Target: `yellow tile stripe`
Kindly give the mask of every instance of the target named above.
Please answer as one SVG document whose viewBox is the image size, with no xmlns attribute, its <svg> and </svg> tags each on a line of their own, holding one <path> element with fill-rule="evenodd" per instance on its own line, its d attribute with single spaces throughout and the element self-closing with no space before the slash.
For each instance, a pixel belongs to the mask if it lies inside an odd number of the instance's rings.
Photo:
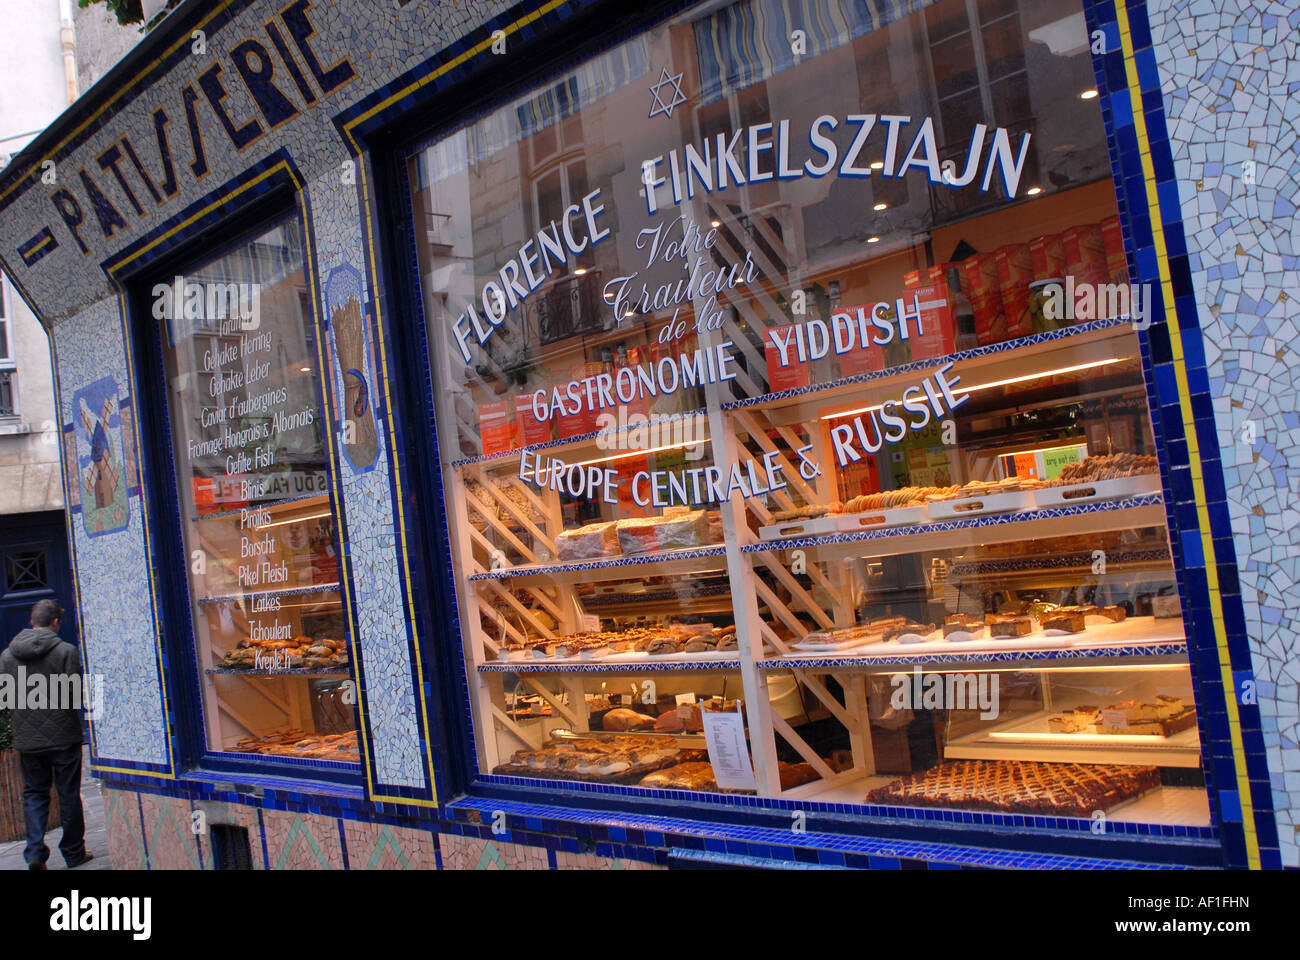
<svg viewBox="0 0 1300 960">
<path fill-rule="evenodd" d="M 1211 534 L 1201 460 L 1181 339 L 1168 263 L 1168 255 L 1138 77 L 1128 14 L 1124 0 L 1118 0 L 1115 4 L 1130 98 L 1143 169 L 1175 374 L 1204 556 L 1212 618 L 1228 720 L 1249 868 L 1260 868 L 1260 856 L 1234 681 L 1227 643 L 1215 552 Z"/>
</svg>

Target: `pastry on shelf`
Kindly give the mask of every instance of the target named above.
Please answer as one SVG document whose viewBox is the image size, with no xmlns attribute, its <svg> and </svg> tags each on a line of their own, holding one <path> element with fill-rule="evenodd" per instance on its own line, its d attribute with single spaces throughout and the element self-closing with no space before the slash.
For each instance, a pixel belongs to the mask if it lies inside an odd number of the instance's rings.
<svg viewBox="0 0 1300 960">
<path fill-rule="evenodd" d="M 1028 616 L 1007 616 L 991 615 L 985 619 L 991 636 L 999 638 L 1015 638 L 1027 636 L 1033 631 L 1033 619 Z"/>
<path fill-rule="evenodd" d="M 619 554 L 619 543 L 615 521 L 593 522 L 577 529 L 563 531 L 556 538 L 557 556 L 562 561 L 590 560 Z"/>
<path fill-rule="evenodd" d="M 609 731 L 633 731 L 653 729 L 657 720 L 653 717 L 639 713 L 628 708 L 623 707 L 612 710 L 605 714 L 602 720 L 602 728 Z"/>
<path fill-rule="evenodd" d="M 1045 631 L 1055 630 L 1067 633 L 1079 633 L 1086 630 L 1085 615 L 1080 612 L 1073 612 L 1062 610 L 1057 610 L 1052 612 L 1042 614 L 1040 618 L 1041 627 Z"/>
<path fill-rule="evenodd" d="M 1089 818 L 1097 811 L 1105 811 L 1159 788 L 1161 781 L 1157 766 L 1033 762 L 1004 760 L 947 761 L 927 771 L 906 776 L 867 793 L 866 804 L 896 804 L 1013 813 L 1022 813 Z"/>
</svg>

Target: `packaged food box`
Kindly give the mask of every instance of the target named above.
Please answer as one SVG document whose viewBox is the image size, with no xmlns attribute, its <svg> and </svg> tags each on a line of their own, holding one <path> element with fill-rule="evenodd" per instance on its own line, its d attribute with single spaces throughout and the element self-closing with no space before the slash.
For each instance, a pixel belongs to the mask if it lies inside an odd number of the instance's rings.
<svg viewBox="0 0 1300 960">
<path fill-rule="evenodd" d="M 552 439 L 552 425 L 550 419 L 539 421 L 533 414 L 533 393 L 527 392 L 515 396 L 515 418 L 518 429 L 519 440 L 522 445 L 527 446 L 548 442 Z"/>
<path fill-rule="evenodd" d="M 847 352 L 839 354 L 840 376 L 848 376 L 885 369 L 885 356 L 883 347 L 870 341 L 877 329 L 870 321 L 871 305 L 851 305 L 837 310 L 831 315 L 832 337 L 838 337 L 840 343 L 847 343 L 851 334 L 853 346 Z M 867 340 L 866 345 L 862 343 L 864 328 Z M 769 353 L 769 372 L 772 361 Z"/>
<path fill-rule="evenodd" d="M 1041 280 L 1062 279 L 1065 274 L 1065 258 L 1063 242 L 1060 234 L 1049 234 L 1035 239 L 1029 243 L 1033 280 Z"/>
<path fill-rule="evenodd" d="M 1130 282 L 1121 224 L 1117 214 L 1101 221 L 1101 228 L 1109 281 L 1115 284 L 1126 284 Z"/>
<path fill-rule="evenodd" d="M 1108 282 L 1108 266 L 1101 225 L 1097 224 L 1088 224 L 1068 228 L 1062 235 L 1067 274 L 1074 277 L 1075 285 L 1084 284 L 1100 285 Z"/>
<path fill-rule="evenodd" d="M 963 262 L 963 273 L 966 283 L 966 293 L 970 300 L 974 316 L 977 341 L 982 346 L 1006 340 L 1006 323 L 998 278 L 996 257 L 991 252 L 974 255 Z"/>
<path fill-rule="evenodd" d="M 944 356 L 953 352 L 955 348 L 955 312 L 947 282 L 941 280 L 905 288 L 904 299 L 909 306 L 915 301 L 920 313 L 919 330 L 909 337 L 912 360 L 918 360 Z"/>
<path fill-rule="evenodd" d="M 511 449 L 514 443 L 515 435 L 512 408 L 505 400 L 479 404 L 477 409 L 483 456 L 490 456 Z"/>
<path fill-rule="evenodd" d="M 798 346 L 794 336 L 796 324 L 770 328 L 764 339 L 769 392 L 775 392 L 807 386 L 810 382 L 809 363 L 798 361 Z M 785 349 L 789 364 L 782 367 L 782 351 L 772 342 L 771 335 L 776 335 L 783 343 L 789 337 L 789 346 Z"/>
</svg>

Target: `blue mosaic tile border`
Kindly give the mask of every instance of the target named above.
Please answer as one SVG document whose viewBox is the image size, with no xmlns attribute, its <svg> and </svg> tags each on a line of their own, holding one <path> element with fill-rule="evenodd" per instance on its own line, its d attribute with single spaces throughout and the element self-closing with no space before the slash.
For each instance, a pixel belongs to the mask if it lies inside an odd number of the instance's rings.
<svg viewBox="0 0 1300 960">
<path fill-rule="evenodd" d="M 1155 657 L 1184 657 L 1187 652 L 1187 644 L 1183 642 L 1116 647 L 1106 647 L 1017 651 L 1009 650 L 963 653 L 948 647 L 943 651 L 926 652 L 921 650 L 909 655 L 873 655 L 834 657 L 771 657 L 758 662 L 759 669 L 774 670 L 797 668 L 828 669 L 886 665 L 902 665 L 934 663 L 977 663 L 1022 662 L 1102 658 Z"/>
<path fill-rule="evenodd" d="M 1078 567 L 1089 567 L 1095 562 L 1091 553 L 1074 553 L 1028 559 L 1017 558 L 968 562 L 955 562 L 950 566 L 949 577 L 957 577 L 977 574 L 1004 573 Z M 1172 555 L 1168 549 L 1107 553 L 1106 560 L 1108 565 L 1157 561 L 1172 561 Z"/>
<path fill-rule="evenodd" d="M 630 673 L 681 672 L 731 671 L 741 669 L 740 659 L 719 659 L 713 660 L 655 662 L 651 661 L 631 663 L 625 661 L 609 663 L 602 660 L 568 663 L 550 663 L 544 660 L 522 661 L 491 661 L 478 665 L 479 672 L 504 673 L 603 673 L 607 674 Z"/>
<path fill-rule="evenodd" d="M 932 522 L 904 527 L 850 531 L 811 537 L 759 542 L 741 547 L 741 553 L 753 553 L 777 550 L 802 549 L 826 545 L 896 538 L 900 539 L 927 534 L 977 528 L 984 528 L 1022 522 L 1088 514 L 1095 514 L 1163 504 L 1163 497 L 1159 493 L 1117 500 L 1009 513 Z"/>
<path fill-rule="evenodd" d="M 598 560 L 516 566 L 471 575 L 466 579 L 473 581 L 504 579 L 519 576 L 530 576 L 560 574 L 590 570 L 632 567 L 657 563 L 665 563 L 724 556 L 726 549 L 725 544 L 670 552 L 662 552 L 610 557 Z"/>
<path fill-rule="evenodd" d="M 1233 867 L 1282 865 L 1258 704 L 1240 702 L 1238 691 L 1253 675 L 1207 365 L 1207 352 L 1191 276 L 1192 269 L 1161 81 L 1160 59 L 1153 46 L 1147 4 L 1138 0 L 1084 0 L 1088 30 L 1105 38 L 1105 52 L 1093 56 L 1132 281 L 1151 284 L 1153 325 L 1138 333 L 1158 455 L 1170 497 L 1166 509 L 1189 641 L 1189 660 L 1196 689 L 1204 763 L 1212 814 L 1220 824 L 1226 863 Z M 1221 15 L 1213 3 L 1200 3 L 1203 13 L 1194 19 L 1186 14 L 1187 0 L 1152 5 L 1160 11 L 1175 10 L 1176 32 L 1186 33 L 1200 23 L 1217 36 L 1213 18 Z M 1190 406 L 1200 462 L 1192 465 L 1183 414 L 1184 400 Z M 1142 117 L 1135 116 L 1125 46 L 1130 50 Z M 1162 284 L 1156 226 L 1163 241 L 1172 305 Z M 1244 822 L 1242 789 L 1246 789 L 1254 814 L 1249 825 Z M 1229 724 L 1229 697 L 1233 698 L 1238 724 Z M 1220 588 L 1212 594 L 1208 572 L 1213 569 Z M 1128 35 L 1121 37 L 1120 14 L 1129 25 Z M 1226 637 L 1222 650 L 1215 634 L 1221 627 Z M 1174 336 L 1183 357 L 1174 362 Z M 1238 690 L 1225 690 L 1225 672 Z M 1189 395 L 1180 393 L 1180 378 L 1184 378 Z M 1201 510 L 1208 519 L 1208 530 L 1202 529 Z M 1212 544 L 1212 555 L 1206 556 L 1205 538 Z M 1147 163 L 1153 172 L 1150 197 Z M 1197 504 L 1199 486 L 1206 500 Z"/>
</svg>

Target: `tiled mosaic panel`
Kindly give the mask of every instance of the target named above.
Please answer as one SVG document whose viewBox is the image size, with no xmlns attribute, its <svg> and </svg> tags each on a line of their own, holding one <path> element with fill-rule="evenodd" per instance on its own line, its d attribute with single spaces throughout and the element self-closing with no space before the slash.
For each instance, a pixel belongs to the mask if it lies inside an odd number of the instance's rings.
<svg viewBox="0 0 1300 960">
<path fill-rule="evenodd" d="M 364 705 L 371 732 L 375 779 L 381 783 L 415 787 L 427 786 L 416 706 L 417 689 L 408 648 L 406 606 L 403 599 L 393 503 L 389 484 L 390 458 L 382 423 L 378 431 L 379 451 L 373 468 L 358 473 L 343 452 L 342 433 L 336 439 L 346 521 L 344 550 L 348 554 L 357 615 L 356 639 L 361 646 L 365 688 Z M 364 265 L 357 187 L 344 184 L 336 171 L 317 180 L 310 193 L 322 284 L 338 268 L 347 266 L 357 270 Z M 330 371 L 335 399 L 344 396 L 343 376 L 334 363 Z M 360 281 L 363 309 L 372 297 L 363 277 Z M 372 394 L 381 393 L 376 382 Z"/>
<path fill-rule="evenodd" d="M 90 537 L 78 514 L 72 523 L 75 570 L 80 589 L 80 632 L 85 672 L 104 677 L 101 715 L 92 722 L 97 759 L 127 760 L 165 765 L 168 761 L 163 701 L 158 672 L 158 652 L 144 544 L 139 495 L 128 497 L 128 525 L 117 531 Z M 119 401 L 130 393 L 118 301 L 106 298 L 55 327 L 53 338 L 57 359 L 62 424 L 73 425 L 78 457 L 89 457 L 91 443 L 74 399 L 85 386 L 110 376 L 117 382 Z M 112 454 L 117 457 L 121 449 L 121 429 L 109 429 Z M 72 607 L 72 597 L 62 598 L 65 606 Z M 67 481 L 80 483 L 79 476 L 68 476 Z M 125 483 L 125 471 L 118 482 Z"/>
<path fill-rule="evenodd" d="M 339 821 L 333 818 L 291 811 L 264 810 L 262 813 L 269 869 L 278 870 L 299 870 L 344 869 L 343 851 L 339 828 Z"/>
<path fill-rule="evenodd" d="M 141 870 L 147 868 L 147 858 L 140 816 L 139 797 L 136 793 L 104 787 L 103 794 L 106 835 L 110 860 L 114 869 L 125 870 Z"/>
<path fill-rule="evenodd" d="M 1221 3 L 1216 0 L 1160 0 L 1149 6 L 1152 42 L 1159 67 L 1197 305 L 1199 310 L 1269 768 L 1283 865 L 1300 867 L 1300 659 L 1296 655 L 1300 626 L 1293 611 L 1300 591 L 1300 400 L 1295 373 L 1294 343 L 1300 330 L 1300 277 L 1295 238 L 1300 192 L 1297 132 L 1300 128 L 1300 9 L 1288 2 Z"/>
<path fill-rule="evenodd" d="M 440 837 L 444 870 L 540 870 L 551 869 L 547 848 L 526 846 L 485 839 L 448 834 Z"/>
<path fill-rule="evenodd" d="M 346 52 L 358 76 L 304 110 L 302 97 L 283 76 L 277 59 L 275 83 L 281 84 L 299 113 L 239 153 L 224 133 L 201 92 L 198 105 L 208 172 L 197 184 L 190 170 L 191 154 L 181 90 L 187 83 L 198 92 L 197 76 L 219 62 L 224 69 L 220 79 L 228 95 L 222 104 L 237 124 L 259 116 L 247 88 L 237 77 L 229 51 L 250 36 L 269 46 L 263 23 L 285 4 L 238 0 L 205 5 L 217 16 L 206 25 L 206 53 L 194 55 L 188 35 L 178 41 L 165 68 L 152 74 L 150 90 L 132 100 L 58 167 L 74 178 L 81 168 L 94 172 L 97 184 L 113 198 L 128 225 L 106 242 L 96 225 L 84 191 L 72 181 L 87 218 L 84 236 L 94 252 L 85 258 L 51 207 L 50 195 L 58 188 L 38 182 L 2 212 L 9 232 L 22 235 L 15 246 L 50 224 L 60 245 L 29 269 L 9 251 L 4 257 L 18 261 L 17 276 L 45 317 L 63 317 L 111 293 L 105 275 L 94 267 L 109 250 L 120 250 L 186 206 L 193 198 L 224 183 L 283 145 L 309 181 L 340 165 L 346 155 L 333 119 L 343 108 L 379 88 L 514 4 L 500 0 L 462 0 L 452 3 L 417 0 L 404 5 L 370 0 L 315 0 L 306 12 L 314 33 L 309 42 L 325 70 Z M 94 160 L 125 133 L 153 178 L 161 182 L 153 110 L 165 107 L 179 193 L 158 207 L 141 191 L 144 214 L 138 216 Z M 285 43 L 291 43 L 282 22 L 278 28 Z"/>
<path fill-rule="evenodd" d="M 141 794 L 140 803 L 147 845 L 149 868 L 157 870 L 190 870 L 203 868 L 197 836 L 193 830 L 190 803 L 182 798 Z"/>
<path fill-rule="evenodd" d="M 389 825 L 349 820 L 343 823 L 349 868 L 355 870 L 437 870 L 438 842 L 436 835 L 430 831 Z"/>
<path fill-rule="evenodd" d="M 649 870 L 666 869 L 655 864 L 626 858 L 604 857 L 588 854 L 577 854 L 565 851 L 556 851 L 556 869 L 597 870 Z"/>
</svg>

